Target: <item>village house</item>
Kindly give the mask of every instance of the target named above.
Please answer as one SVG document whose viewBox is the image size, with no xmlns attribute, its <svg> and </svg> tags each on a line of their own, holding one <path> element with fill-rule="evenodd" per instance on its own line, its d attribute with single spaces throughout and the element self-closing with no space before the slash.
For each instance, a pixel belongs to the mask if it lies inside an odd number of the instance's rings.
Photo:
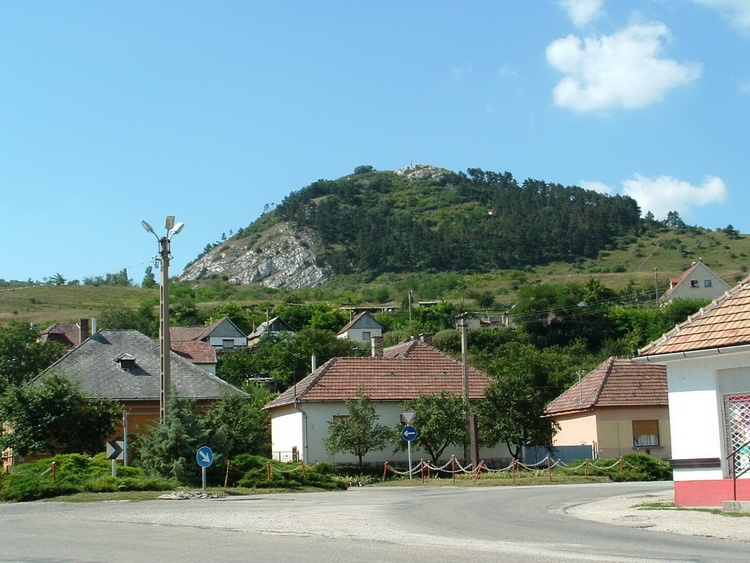
<svg viewBox="0 0 750 563">
<path fill-rule="evenodd" d="M 670 279 L 669 287 L 659 300 L 664 303 L 677 299 L 713 300 L 732 288 L 705 264 L 702 259 L 692 264 L 680 277 Z"/>
<path fill-rule="evenodd" d="M 667 371 L 675 503 L 680 506 L 721 506 L 726 501 L 750 501 L 750 464 L 748 445 L 750 438 L 750 277 L 661 337 L 640 350 L 636 362 L 666 366 Z"/>
<path fill-rule="evenodd" d="M 196 326 L 182 327 L 176 326 L 170 327 L 169 334 L 171 343 L 179 342 L 200 341 L 205 342 L 215 349 L 219 353 L 232 350 L 236 348 L 243 348 L 247 346 L 247 337 L 243 331 L 233 322 L 227 316 L 215 322 L 208 326 Z"/>
<path fill-rule="evenodd" d="M 279 317 L 275 317 L 260 324 L 248 337 L 247 343 L 248 347 L 251 347 L 258 343 L 263 336 L 277 336 L 285 332 L 291 334 L 295 334 L 296 332 L 289 324 Z"/>
<path fill-rule="evenodd" d="M 611 458 L 637 452 L 644 452 L 665 459 L 671 458 L 671 449 L 667 384 L 667 371 L 664 366 L 638 363 L 629 358 L 611 357 L 586 375 L 549 404 L 545 412 L 559 424 L 559 430 L 553 438 L 553 446 L 557 449 L 588 447 L 591 458 Z"/>
<path fill-rule="evenodd" d="M 329 429 L 329 422 L 349 415 L 344 401 L 357 398 L 359 389 L 372 401 L 379 416 L 377 423 L 394 428 L 402 421 L 403 402 L 426 394 L 437 394 L 444 390 L 462 397 L 463 390 L 463 364 L 428 344 L 429 339 L 411 340 L 383 350 L 381 337 L 372 337 L 372 357 L 338 357 L 331 359 L 265 406 L 271 416 L 272 444 L 273 457 L 282 460 L 300 459 L 310 464 L 330 460 L 340 463 L 355 463 L 358 459 L 352 455 L 340 453 L 333 458 L 325 451 L 324 441 Z M 482 400 L 484 388 L 491 383 L 489 376 L 473 368 L 468 369 L 469 399 L 473 401 Z M 369 463 L 406 462 L 407 452 L 394 452 L 392 446 L 380 451 L 370 452 L 364 460 Z M 498 459 L 508 455 L 504 448 L 482 448 L 479 455 L 483 460 Z M 447 449 L 443 456 L 449 460 L 452 454 L 463 460 L 464 452 L 455 447 Z M 429 458 L 426 453 L 414 451 L 415 459 Z"/>
<path fill-rule="evenodd" d="M 355 316 L 338 332 L 336 336 L 341 339 L 347 338 L 360 345 L 364 344 L 369 346 L 370 340 L 374 337 L 382 337 L 383 331 L 383 327 L 371 315 L 368 311 L 363 311 Z"/>
</svg>

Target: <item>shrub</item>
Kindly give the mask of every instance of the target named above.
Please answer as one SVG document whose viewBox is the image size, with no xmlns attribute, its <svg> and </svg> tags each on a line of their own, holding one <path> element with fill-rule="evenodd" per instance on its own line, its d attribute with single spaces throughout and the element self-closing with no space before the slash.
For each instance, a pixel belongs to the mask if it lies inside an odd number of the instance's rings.
<svg viewBox="0 0 750 563">
<path fill-rule="evenodd" d="M 269 460 L 260 456 L 242 454 L 230 461 L 231 466 L 242 473 L 237 482 L 238 486 L 253 488 L 280 488 L 299 489 L 303 487 L 313 487 L 329 490 L 348 488 L 346 484 L 335 477 L 332 463 L 320 463 L 307 468 L 300 463 L 287 463 Z M 271 481 L 268 480 L 268 467 L 269 463 L 271 467 Z"/>
<path fill-rule="evenodd" d="M 606 459 L 601 459 L 589 465 L 588 472 L 589 476 L 605 476 L 615 482 L 634 481 L 659 481 L 672 479 L 672 471 L 667 462 L 644 453 L 633 453 L 623 456 L 623 464 L 619 463 L 620 458 Z M 581 467 L 572 473 L 580 475 L 585 474 L 585 468 Z M 585 461 L 575 461 L 569 465 L 576 467 Z M 606 469 L 598 469 L 603 466 Z"/>
</svg>

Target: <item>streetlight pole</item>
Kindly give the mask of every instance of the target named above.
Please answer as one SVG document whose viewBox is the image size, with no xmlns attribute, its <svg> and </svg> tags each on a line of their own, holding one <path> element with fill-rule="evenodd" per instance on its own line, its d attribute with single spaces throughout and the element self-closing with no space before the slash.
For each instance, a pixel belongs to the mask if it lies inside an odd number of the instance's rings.
<svg viewBox="0 0 750 563">
<path fill-rule="evenodd" d="M 175 224 L 173 216 L 167 216 L 165 226 L 167 232 L 165 236 L 160 238 L 146 221 L 140 222 L 146 231 L 154 234 L 159 243 L 159 255 L 156 259 L 157 265 L 160 261 L 161 267 L 160 298 L 160 319 L 159 330 L 160 352 L 160 373 L 161 377 L 160 386 L 160 421 L 163 425 L 166 419 L 168 395 L 171 385 L 170 355 L 171 349 L 169 329 L 169 282 L 170 244 L 172 237 L 179 233 L 184 226 L 182 222 Z"/>
<path fill-rule="evenodd" d="M 479 460 L 478 441 L 476 421 L 476 415 L 471 412 L 470 404 L 469 383 L 468 344 L 468 325 L 467 321 L 468 317 L 467 313 L 462 313 L 457 316 L 458 326 L 461 332 L 462 364 L 463 400 L 466 426 L 468 437 L 467 446 L 464 453 L 465 463 L 470 459 L 474 470 L 477 469 Z"/>
</svg>

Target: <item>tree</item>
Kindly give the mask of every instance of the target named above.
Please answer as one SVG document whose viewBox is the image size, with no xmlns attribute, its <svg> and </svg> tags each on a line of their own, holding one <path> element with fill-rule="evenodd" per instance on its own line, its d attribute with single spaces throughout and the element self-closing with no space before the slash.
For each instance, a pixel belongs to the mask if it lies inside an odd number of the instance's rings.
<svg viewBox="0 0 750 563">
<path fill-rule="evenodd" d="M 8 426 L 0 426 L 0 446 L 14 448 L 15 453 L 22 456 L 35 451 L 45 452 L 52 455 L 61 450 L 65 453 L 96 453 L 103 450 L 106 438 L 114 432 L 121 410 L 115 403 L 91 398 L 80 392 L 77 385 L 60 375 L 52 373 L 35 382 L 22 385 L 11 385 L 0 398 L 0 419 L 6 422 Z"/>
<path fill-rule="evenodd" d="M 442 391 L 438 394 L 422 394 L 418 398 L 407 401 L 403 404 L 403 410 L 416 412 L 412 423 L 418 430 L 418 435 L 414 442 L 431 456 L 433 463 L 437 464 L 441 456 L 447 447 L 453 445 L 463 448 L 467 440 L 467 428 L 463 401 L 461 397 L 447 391 Z M 403 440 L 398 440 L 398 447 L 402 449 L 405 447 Z"/>
<path fill-rule="evenodd" d="M 12 384 L 21 385 L 45 369 L 64 354 L 65 350 L 64 346 L 56 342 L 48 342 L 44 344 L 38 342 L 39 332 L 31 325 L 12 320 L 6 325 L 0 327 L 0 394 L 8 386 Z"/>
<path fill-rule="evenodd" d="M 152 266 L 148 266 L 145 270 L 144 278 L 141 284 L 143 288 L 153 288 L 157 286 L 157 282 L 155 276 Z"/>
<path fill-rule="evenodd" d="M 144 433 L 137 436 L 139 457 L 136 463 L 147 472 L 169 478 L 174 478 L 183 483 L 199 481 L 199 466 L 194 462 L 197 449 L 206 444 L 216 452 L 222 451 L 226 443 L 226 439 L 222 431 L 212 434 L 201 425 L 194 402 L 179 398 L 174 387 L 168 397 L 167 414 L 163 423 L 155 424 Z"/>
<path fill-rule="evenodd" d="M 98 318 L 98 324 L 103 329 L 136 330 L 150 337 L 156 337 L 158 333 L 158 320 L 155 314 L 153 306 L 149 303 L 144 303 L 137 309 L 123 308 L 125 307 L 104 309 L 100 314 Z"/>
<path fill-rule="evenodd" d="M 478 406 L 478 421 L 481 441 L 490 447 L 500 442 L 504 442 L 513 458 L 518 460 L 523 446 L 531 444 L 551 447 L 552 438 L 557 427 L 553 420 L 544 417 L 546 402 L 540 393 L 529 386 L 521 377 L 496 381 L 485 389 L 485 398 Z"/>
<path fill-rule="evenodd" d="M 272 395 L 263 385 L 255 384 L 244 388 L 252 394 L 249 398 L 238 395 L 226 395 L 219 400 L 214 402 L 202 418 L 201 423 L 210 435 L 223 434 L 227 440 L 223 454 L 228 458 L 241 454 L 261 455 L 269 458 L 271 439 L 269 427 L 266 423 L 267 413 L 262 408 L 272 399 Z"/>
<path fill-rule="evenodd" d="M 358 463 L 362 467 L 364 457 L 371 451 L 381 450 L 393 439 L 393 431 L 385 426 L 375 423 L 379 418 L 374 406 L 368 396 L 360 389 L 357 393 L 357 399 L 349 399 L 345 402 L 349 415 L 330 422 L 328 435 L 324 438 L 325 448 L 330 455 L 340 452 L 352 454 L 358 458 Z"/>
</svg>

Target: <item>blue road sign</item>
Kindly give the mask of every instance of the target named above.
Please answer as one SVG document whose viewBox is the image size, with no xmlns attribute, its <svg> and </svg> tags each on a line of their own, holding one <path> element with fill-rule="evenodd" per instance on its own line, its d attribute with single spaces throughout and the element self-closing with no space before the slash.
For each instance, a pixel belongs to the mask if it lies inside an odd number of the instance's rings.
<svg viewBox="0 0 750 563">
<path fill-rule="evenodd" d="M 197 452 L 196 457 L 198 463 L 201 467 L 206 468 L 212 465 L 213 461 L 214 455 L 210 447 L 206 446 L 202 446 Z"/>
<path fill-rule="evenodd" d="M 407 441 L 412 441 L 416 439 L 418 433 L 415 427 L 410 425 L 407 425 L 402 429 L 401 434 L 402 438 Z"/>
</svg>

